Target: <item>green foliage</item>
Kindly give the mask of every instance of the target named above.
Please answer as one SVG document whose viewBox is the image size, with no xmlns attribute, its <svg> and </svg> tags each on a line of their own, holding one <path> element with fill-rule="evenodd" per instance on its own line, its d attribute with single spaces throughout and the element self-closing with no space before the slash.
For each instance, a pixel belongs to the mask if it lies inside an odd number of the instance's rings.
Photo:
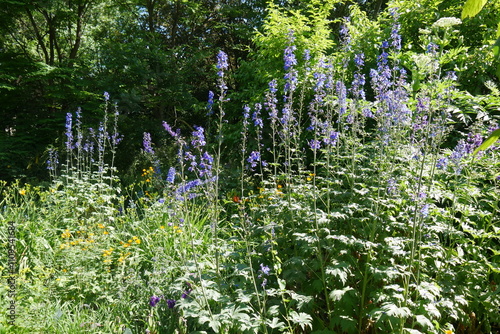
<svg viewBox="0 0 500 334">
<path fill-rule="evenodd" d="M 462 12 L 461 18 L 463 19 L 476 16 L 482 9 L 487 2 L 489 0 L 467 0 L 463 7 Z"/>
<path fill-rule="evenodd" d="M 64 129 L 64 108 L 52 118 L 67 135 L 46 152 L 53 181 L 42 187 L 18 181 L 12 183 L 0 182 L 0 236 L 5 250 L 14 241 L 16 273 L 10 272 L 8 252 L 0 253 L 1 277 L 16 277 L 17 296 L 0 300 L 0 323 L 5 333 L 82 333 L 91 331 L 135 333 L 386 333 L 495 333 L 500 326 L 498 217 L 499 203 L 499 89 L 493 80 L 484 81 L 489 95 L 474 96 L 447 70 L 468 69 L 461 65 L 473 55 L 492 57 L 461 38 L 470 27 L 452 17 L 460 7 L 458 2 L 429 1 L 429 7 L 451 14 L 443 18 L 416 8 L 416 22 L 411 21 L 408 2 L 397 0 L 375 20 L 370 21 L 360 5 L 353 5 L 351 19 L 337 21 L 345 24 L 340 43 L 334 40 L 327 20 L 338 2 L 302 2 L 286 11 L 272 4 L 262 33 L 257 35 L 254 68 L 256 76 L 248 91 L 233 95 L 253 102 L 242 119 L 233 112 L 225 114 L 229 86 L 236 85 L 249 71 L 233 78 L 218 58 L 218 90 L 210 115 L 210 130 L 188 125 L 190 104 L 199 101 L 189 82 L 204 74 L 187 68 L 199 64 L 210 69 L 209 50 L 216 43 L 209 37 L 199 42 L 197 54 L 179 38 L 192 36 L 200 24 L 211 29 L 236 29 L 238 24 L 230 20 L 215 26 L 198 19 L 214 12 L 240 16 L 234 6 L 211 7 L 212 1 L 143 2 L 135 12 L 128 2 L 106 10 L 131 13 L 120 22 L 108 18 L 109 29 L 96 29 L 92 32 L 116 43 L 98 45 L 101 68 L 95 75 L 112 87 L 128 114 L 122 117 L 106 93 L 103 120 L 98 124 L 99 107 L 89 114 L 94 131 L 86 130 L 85 118 L 73 116 Z M 17 90 L 15 70 L 43 83 L 65 84 L 77 94 L 74 69 L 52 64 L 29 61 L 5 74 L 4 97 Z M 180 111 L 174 121 L 163 125 L 168 133 L 152 132 L 157 145 L 141 133 L 151 119 L 138 110 L 146 108 L 156 117 L 170 117 L 168 107 Z M 140 115 L 141 132 L 121 153 L 117 142 L 119 121 L 129 122 L 134 115 Z M 119 154 L 140 153 L 129 173 L 130 186 L 120 184 L 115 166 Z M 20 124 L 10 123 L 6 136 L 15 141 L 33 134 L 28 126 L 22 133 Z M 399 32 L 415 29 L 419 20 L 427 22 L 424 36 L 403 35 L 400 49 Z M 14 326 L 7 323 L 7 304 L 14 299 L 18 316 Z M 179 31 L 166 33 L 160 23 L 178 20 Z M 23 114 L 12 106 L 7 118 L 11 123 Z M 277 84 L 256 94 L 258 86 L 276 78 Z M 230 51 L 227 66 L 236 64 L 238 49 Z M 394 11 L 395 5 L 401 5 L 401 31 Z M 60 164 L 54 162 L 54 150 L 62 146 Z M 313 59 L 301 59 L 304 49 L 311 48 Z M 9 220 L 15 223 L 15 240 L 10 238 Z M 0 292 L 5 293 L 10 287 L 2 278 Z M 106 78 L 113 73 L 123 85 Z M 231 150 L 227 160 L 223 148 Z M 210 87 L 201 82 L 200 91 Z M 432 42 L 440 48 L 426 48 Z M 289 63 L 284 70 L 282 56 Z"/>
</svg>

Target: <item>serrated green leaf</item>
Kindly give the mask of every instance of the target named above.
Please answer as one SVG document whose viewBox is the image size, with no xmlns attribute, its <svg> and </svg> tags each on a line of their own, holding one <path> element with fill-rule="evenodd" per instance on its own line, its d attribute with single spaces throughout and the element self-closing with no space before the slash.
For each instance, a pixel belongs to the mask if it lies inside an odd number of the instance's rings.
<svg viewBox="0 0 500 334">
<path fill-rule="evenodd" d="M 330 298 L 335 301 L 341 300 L 345 293 L 351 290 L 353 290 L 353 288 L 349 287 L 345 287 L 345 288 L 338 290 L 334 290 L 330 292 Z"/>
<path fill-rule="evenodd" d="M 312 320 L 313 320 L 311 316 L 309 314 L 302 312 L 298 313 L 295 311 L 291 311 L 290 314 L 290 320 L 295 324 L 299 324 L 303 331 L 307 327 L 311 327 Z"/>
<path fill-rule="evenodd" d="M 381 310 L 387 314 L 389 316 L 397 318 L 406 318 L 410 316 L 411 312 L 408 307 L 400 307 L 392 303 L 386 303 L 382 305 Z"/>
<path fill-rule="evenodd" d="M 462 10 L 461 18 L 464 19 L 468 17 L 473 17 L 479 13 L 487 2 L 487 0 L 467 0 Z"/>
<path fill-rule="evenodd" d="M 417 315 L 416 318 L 416 322 L 425 329 L 428 329 L 433 327 L 433 325 L 431 321 L 426 317 L 423 315 Z"/>
<path fill-rule="evenodd" d="M 494 130 L 493 133 L 472 153 L 475 155 L 480 151 L 483 151 L 487 149 L 497 141 L 500 137 L 500 129 Z"/>
</svg>

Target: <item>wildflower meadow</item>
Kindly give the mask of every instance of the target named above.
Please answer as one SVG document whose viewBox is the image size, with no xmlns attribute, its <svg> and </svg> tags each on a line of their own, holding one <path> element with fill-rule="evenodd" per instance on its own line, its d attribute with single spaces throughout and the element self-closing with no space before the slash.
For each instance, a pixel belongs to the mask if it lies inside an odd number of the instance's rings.
<svg viewBox="0 0 500 334">
<path fill-rule="evenodd" d="M 489 94 L 478 97 L 465 93 L 457 82 L 458 73 L 448 66 L 454 30 L 462 21 L 453 17 L 443 17 L 421 34 L 422 49 L 407 51 L 401 25 L 402 10 L 395 5 L 387 10 L 386 25 L 372 52 L 363 52 L 362 14 L 354 10 L 341 20 L 335 52 L 327 54 L 305 47 L 298 31 L 289 28 L 278 37 L 282 41 L 276 77 L 260 78 L 266 82 L 263 90 L 233 110 L 231 60 L 224 51 L 213 51 L 213 86 L 207 91 L 206 122 L 184 124 L 162 121 L 162 136 L 142 132 L 141 163 L 135 166 L 133 182 L 124 182 L 116 165 L 123 140 L 120 108 L 106 91 L 101 98 L 101 118 L 87 128 L 85 108 L 66 112 L 64 140 L 47 148 L 45 158 L 50 182 L 36 185 L 22 181 L 0 182 L 1 272 L 0 333 L 367 333 L 500 333 L 500 154 L 499 145 L 500 90 L 493 80 L 488 82 Z M 490 111 L 481 113 L 462 112 L 474 103 Z"/>
</svg>

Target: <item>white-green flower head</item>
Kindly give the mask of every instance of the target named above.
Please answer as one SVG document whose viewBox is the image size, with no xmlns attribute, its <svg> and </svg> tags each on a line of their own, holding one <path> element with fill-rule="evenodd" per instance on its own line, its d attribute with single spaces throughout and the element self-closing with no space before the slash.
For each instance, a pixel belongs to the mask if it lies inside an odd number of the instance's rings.
<svg viewBox="0 0 500 334">
<path fill-rule="evenodd" d="M 434 23 L 433 23 L 432 27 L 437 28 L 446 28 L 461 24 L 462 22 L 459 18 L 451 17 L 444 17 L 442 18 L 441 18 Z"/>
</svg>

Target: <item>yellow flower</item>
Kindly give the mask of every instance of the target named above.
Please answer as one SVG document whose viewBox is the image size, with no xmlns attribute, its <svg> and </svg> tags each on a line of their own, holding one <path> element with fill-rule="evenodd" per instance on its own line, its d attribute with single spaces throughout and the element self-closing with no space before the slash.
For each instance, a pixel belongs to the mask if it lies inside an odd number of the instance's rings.
<svg viewBox="0 0 500 334">
<path fill-rule="evenodd" d="M 103 252 L 103 256 L 107 256 L 111 255 L 114 249 L 112 248 L 108 249 L 110 250 L 104 250 Z"/>
<path fill-rule="evenodd" d="M 162 229 L 165 229 L 165 226 L 162 225 L 158 228 Z"/>
<path fill-rule="evenodd" d="M 71 234 L 69 230 L 67 228 L 61 235 L 62 238 L 70 238 L 71 236 Z"/>
<path fill-rule="evenodd" d="M 25 195 L 26 194 L 26 190 L 24 189 L 20 190 L 19 191 L 20 196 L 21 195 Z"/>
<path fill-rule="evenodd" d="M 101 228 L 102 229 L 106 227 L 104 225 L 100 223 L 99 225 L 98 223 L 98 228 Z"/>
<path fill-rule="evenodd" d="M 137 244 L 140 244 L 141 242 L 141 241 L 138 237 L 134 236 L 132 237 L 133 241 Z"/>
<path fill-rule="evenodd" d="M 104 231 L 103 234 L 106 235 L 110 233 L 108 231 Z"/>
<path fill-rule="evenodd" d="M 444 333 L 447 334 L 453 334 L 453 331 L 451 330 L 444 330 Z"/>
</svg>

